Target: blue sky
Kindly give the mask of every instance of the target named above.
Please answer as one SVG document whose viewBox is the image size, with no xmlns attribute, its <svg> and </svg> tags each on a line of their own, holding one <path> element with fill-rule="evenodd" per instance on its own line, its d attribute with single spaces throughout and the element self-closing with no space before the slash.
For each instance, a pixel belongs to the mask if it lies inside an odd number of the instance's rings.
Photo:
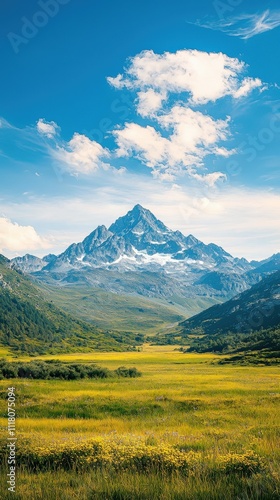
<svg viewBox="0 0 280 500">
<path fill-rule="evenodd" d="M 25 1 L 13 0 L 0 5 L 2 84 L 0 115 L 0 160 L 1 178 L 0 201 L 0 251 L 9 257 L 28 252 L 38 255 L 61 252 L 69 243 L 80 240 L 99 224 L 109 224 L 137 203 L 149 208 L 171 228 L 194 234 L 205 242 L 215 242 L 234 255 L 254 259 L 265 258 L 279 251 L 280 175 L 279 165 L 280 111 L 280 71 L 277 50 L 280 40 L 280 10 L 278 1 L 267 2 L 239 0 L 183 2 L 179 1 L 105 1 L 101 3 L 73 0 L 57 0 Z"/>
</svg>

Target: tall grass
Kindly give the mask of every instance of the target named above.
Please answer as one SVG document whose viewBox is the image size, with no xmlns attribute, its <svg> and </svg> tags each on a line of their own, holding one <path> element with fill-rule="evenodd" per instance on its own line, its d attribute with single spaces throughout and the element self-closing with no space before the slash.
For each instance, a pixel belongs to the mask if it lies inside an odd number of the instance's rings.
<svg viewBox="0 0 280 500">
<path fill-rule="evenodd" d="M 27 469 L 18 471 L 16 499 L 102 499 L 192 499 L 280 499 L 279 480 L 280 460 L 279 431 L 279 385 L 280 375 L 277 367 L 251 367 L 223 366 L 215 364 L 217 357 L 211 355 L 183 354 L 166 347 L 147 347 L 141 352 L 119 353 L 97 353 L 55 356 L 61 360 L 71 362 L 94 362 L 103 367 L 114 369 L 121 365 L 136 366 L 144 375 L 138 379 L 115 379 L 71 381 L 45 380 L 14 380 L 17 397 L 17 424 L 19 457 Z M 31 462 L 25 461 L 20 453 L 28 444 L 28 449 L 34 452 L 39 448 L 45 450 L 57 446 L 86 446 L 95 439 L 101 439 L 105 442 L 118 443 L 133 442 L 135 451 L 140 445 L 145 449 L 156 451 L 165 447 L 177 456 L 195 456 L 198 460 L 195 474 L 183 475 L 176 469 L 168 475 L 162 470 L 143 471 L 129 465 L 126 470 L 116 470 L 109 461 L 99 469 L 80 470 L 79 474 L 73 471 L 40 472 L 32 473 Z M 250 476 L 223 467 L 224 460 L 232 461 L 233 457 L 246 457 L 249 449 L 250 457 L 257 457 L 264 465 L 263 469 L 255 469 Z M 6 391 L 9 381 L 0 381 L 1 411 L 3 416 L 0 420 L 2 440 L 6 438 Z M 5 498 L 4 465 L 0 498 Z"/>
<path fill-rule="evenodd" d="M 35 474 L 25 471 L 20 472 L 17 479 L 18 484 L 16 493 L 7 495 L 4 483 L 0 483 L 0 498 L 4 500 L 67 500 L 71 499 L 88 500 L 233 500 L 278 500 L 280 493 L 276 480 L 272 476 L 256 475 L 251 477 L 233 476 L 222 476 L 214 479 L 204 475 L 184 477 L 176 474 L 166 477 L 165 475 L 153 473 L 149 474 L 124 472 L 118 473 L 111 470 L 100 470 L 81 474 L 70 472 L 59 471 L 55 474 L 50 472 Z"/>
</svg>

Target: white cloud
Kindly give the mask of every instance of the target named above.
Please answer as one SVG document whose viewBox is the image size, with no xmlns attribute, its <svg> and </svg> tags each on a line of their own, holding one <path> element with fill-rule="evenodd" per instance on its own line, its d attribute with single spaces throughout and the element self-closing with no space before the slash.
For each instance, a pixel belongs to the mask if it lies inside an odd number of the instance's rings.
<svg viewBox="0 0 280 500">
<path fill-rule="evenodd" d="M 95 141 L 90 139 L 84 135 L 77 133 L 75 133 L 72 138 L 67 144 L 59 145 L 54 149 L 52 151 L 52 156 L 67 168 L 71 173 L 76 174 L 82 173 L 83 174 L 89 174 L 96 171 L 101 167 L 105 169 L 109 169 L 109 165 L 103 162 L 103 158 L 109 158 L 109 151 L 101 146 L 100 144 Z"/>
<path fill-rule="evenodd" d="M 237 24 L 236 30 L 234 30 L 229 34 L 240 37 L 244 39 L 248 39 L 265 32 L 270 31 L 276 28 L 280 25 L 280 11 L 270 11 L 269 9 L 260 14 L 251 14 L 240 16 L 236 21 L 235 25 Z"/>
<path fill-rule="evenodd" d="M 6 120 L 4 119 L 6 118 L 0 117 L 0 128 L 5 128 L 12 129 L 16 128 L 14 127 Z"/>
<path fill-rule="evenodd" d="M 198 156 L 203 155 L 207 153 L 207 148 L 218 142 L 218 141 L 227 139 L 229 133 L 228 130 L 229 119 L 223 120 L 215 120 L 209 116 L 193 110 L 187 107 L 176 105 L 167 113 L 158 117 L 158 121 L 162 127 L 173 131 L 173 135 L 171 137 L 176 143 L 176 145 L 184 148 L 186 152 L 198 154 Z M 202 146 L 204 151 L 198 152 L 198 148 Z"/>
<path fill-rule="evenodd" d="M 229 150 L 223 147 L 217 147 L 213 149 L 214 154 L 218 155 L 219 156 L 223 156 L 221 157 L 227 158 L 233 154 L 237 152 L 236 151 L 235 149 Z"/>
<path fill-rule="evenodd" d="M 246 66 L 244 62 L 221 53 L 209 53 L 196 50 L 181 50 L 174 53 L 166 52 L 160 55 L 150 51 L 144 51 L 132 58 L 124 74 L 107 80 L 117 89 L 125 87 L 134 92 L 136 108 L 141 117 L 141 123 L 128 123 L 116 125 L 112 133 L 115 139 L 117 147 L 116 151 L 110 151 L 99 143 L 82 134 L 76 132 L 68 142 L 62 139 L 59 126 L 53 121 L 49 122 L 41 118 L 37 122 L 36 134 L 34 128 L 29 129 L 25 136 L 53 160 L 53 165 L 59 175 L 63 170 L 73 175 L 88 175 L 104 170 L 112 174 L 125 172 L 124 168 L 119 169 L 109 164 L 109 160 L 114 164 L 115 157 L 136 157 L 149 168 L 156 179 L 171 181 L 185 173 L 193 179 L 211 186 L 226 177 L 224 173 L 210 171 L 206 160 L 209 155 L 226 158 L 237 151 L 224 143 L 231 138 L 229 117 L 224 116 L 219 119 L 208 114 L 204 107 L 201 113 L 196 107 L 216 101 L 226 96 L 236 99 L 247 96 L 254 88 L 264 89 L 261 79 L 244 76 Z"/>
<path fill-rule="evenodd" d="M 249 39 L 255 36 L 274 29 L 280 25 L 280 10 L 276 10 L 272 11 L 268 9 L 262 13 L 244 14 L 239 16 L 216 22 L 203 23 L 197 22 L 196 24 L 202 27 L 222 31 L 231 36 L 239 37 L 245 40 Z"/>
<path fill-rule="evenodd" d="M 116 88 L 127 88 L 138 92 L 138 112 L 144 116 L 154 112 L 156 96 L 156 109 L 158 109 L 160 99 L 164 100 L 168 93 L 187 93 L 189 102 L 196 105 L 204 104 L 215 101 L 228 95 L 234 96 L 244 84 L 243 74 L 246 68 L 244 63 L 236 58 L 232 58 L 222 53 L 211 53 L 194 50 L 181 50 L 174 53 L 166 52 L 161 55 L 151 51 L 144 51 L 132 58 L 125 73 L 114 78 L 108 78 L 108 82 Z M 262 85 L 260 80 L 251 79 L 250 90 Z M 148 93 L 152 88 L 154 95 Z"/>
<path fill-rule="evenodd" d="M 134 154 L 149 167 L 153 170 L 155 177 L 165 180 L 173 180 L 178 173 L 187 172 L 192 178 L 212 184 L 225 176 L 219 172 L 214 175 L 198 175 L 195 169 L 203 167 L 203 158 L 210 154 L 229 156 L 232 152 L 218 146 L 218 143 L 227 139 L 230 135 L 228 127 L 229 119 L 223 120 L 215 120 L 208 116 L 184 106 L 176 105 L 166 114 L 158 115 L 156 119 L 163 131 L 168 131 L 169 135 L 167 138 L 151 126 L 144 127 L 134 123 L 127 123 L 123 129 L 115 130 L 114 135 L 118 146 L 117 155 L 126 157 Z"/>
<path fill-rule="evenodd" d="M 193 173 L 192 176 L 194 178 L 200 181 L 205 183 L 210 187 L 214 187 L 216 183 L 220 180 L 226 180 L 226 175 L 220 172 L 214 172 L 204 175 L 202 175 L 197 173 Z"/>
<path fill-rule="evenodd" d="M 4 217 L 0 217 L 0 252 L 10 251 L 13 252 L 22 252 L 26 251 L 43 249 L 49 248 L 50 244 L 45 238 L 40 237 L 32 226 L 22 226 Z"/>
<path fill-rule="evenodd" d="M 147 90 L 138 92 L 138 102 L 137 109 L 139 114 L 143 117 L 147 117 L 152 115 L 156 112 L 160 110 L 162 106 L 162 103 L 167 99 L 167 94 L 158 92 L 152 89 Z"/>
<path fill-rule="evenodd" d="M 107 163 L 111 156 L 111 152 L 96 141 L 91 139 L 85 135 L 75 132 L 69 141 L 64 141 L 60 134 L 60 128 L 54 121 L 48 122 L 40 118 L 37 123 L 36 129 L 30 127 L 28 138 L 32 137 L 32 142 L 36 144 L 39 149 L 47 154 L 53 161 L 53 166 L 59 177 L 63 171 L 77 177 L 79 174 L 88 175 L 95 173 L 100 170 L 107 170 L 114 174 L 122 175 L 125 171 L 125 167 L 116 168 Z M 51 140 L 42 142 L 41 136 L 44 136 Z"/>
<path fill-rule="evenodd" d="M 49 138 L 53 138 L 57 133 L 59 131 L 59 127 L 58 126 L 54 121 L 48 122 L 47 122 L 42 118 L 38 120 L 37 125 L 37 130 L 40 134 L 45 135 Z"/>
<path fill-rule="evenodd" d="M 109 83 L 113 86 L 118 89 L 120 89 L 124 87 L 123 80 L 123 76 L 120 74 L 116 76 L 118 77 L 108 77 L 107 79 L 108 83 Z"/>
<path fill-rule="evenodd" d="M 255 79 L 247 77 L 243 81 L 241 85 L 236 91 L 233 95 L 234 98 L 238 98 L 245 97 L 254 89 L 263 87 L 262 88 L 263 91 L 265 87 L 263 86 L 262 82 L 259 78 L 255 78 Z"/>
<path fill-rule="evenodd" d="M 115 170 L 107 163 L 109 158 L 112 160 L 114 156 L 127 158 L 135 156 L 152 170 L 154 177 L 167 181 L 173 181 L 177 175 L 187 174 L 192 178 L 212 185 L 226 176 L 220 172 L 208 172 L 203 161 L 209 155 L 228 157 L 234 152 L 220 143 L 230 139 L 229 118 L 218 119 L 190 108 L 209 103 L 229 95 L 236 99 L 247 96 L 254 88 L 262 88 L 262 80 L 244 76 L 246 67 L 244 62 L 221 53 L 209 53 L 196 50 L 182 50 L 172 53 L 157 54 L 151 51 L 144 51 L 132 58 L 126 71 L 115 78 L 108 78 L 109 83 L 119 89 L 126 87 L 135 93 L 135 106 L 140 117 L 153 122 L 118 124 L 113 132 L 118 149 L 112 153 L 97 142 L 79 133 L 75 133 L 69 142 L 64 142 L 58 133 L 58 124 L 40 119 L 37 124 L 37 129 L 40 134 L 56 141 L 48 147 L 48 152 L 61 168 L 74 175 L 83 174 L 87 175 L 102 170 Z"/>
<path fill-rule="evenodd" d="M 136 152 L 139 158 L 145 162 L 147 166 L 153 168 L 155 165 L 160 164 L 165 161 L 168 147 L 168 139 L 162 137 L 153 127 L 149 126 L 144 127 L 135 123 L 127 123 L 123 129 L 113 131 L 118 146 L 117 155 L 121 157 L 125 157 L 129 156 L 134 152 Z"/>
<path fill-rule="evenodd" d="M 128 66 L 124 72 L 115 78 L 108 78 L 108 82 L 117 89 L 126 88 L 135 93 L 135 106 L 141 117 L 151 121 L 143 124 L 127 123 L 123 126 L 118 126 L 113 132 L 117 145 L 117 155 L 126 157 L 135 156 L 152 170 L 154 177 L 171 181 L 178 175 L 186 173 L 192 178 L 212 185 L 226 177 L 220 172 L 207 172 L 204 159 L 209 155 L 228 157 L 236 151 L 220 144 L 230 138 L 229 118 L 218 119 L 212 117 L 203 109 L 203 113 L 194 108 L 230 96 L 234 99 L 247 97 L 254 89 L 264 89 L 261 79 L 245 76 L 246 66 L 244 62 L 221 53 L 211 53 L 194 50 L 180 50 L 174 53 L 167 52 L 159 54 L 146 50 L 130 59 Z"/>
</svg>

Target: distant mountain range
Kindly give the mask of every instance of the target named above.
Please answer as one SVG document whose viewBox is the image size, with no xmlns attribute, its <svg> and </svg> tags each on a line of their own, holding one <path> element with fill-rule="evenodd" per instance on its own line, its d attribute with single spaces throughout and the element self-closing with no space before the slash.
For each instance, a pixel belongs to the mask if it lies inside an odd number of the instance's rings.
<svg viewBox="0 0 280 500">
<path fill-rule="evenodd" d="M 193 333 L 206 336 L 197 341 L 197 349 L 221 350 L 225 342 L 224 334 L 236 348 L 245 336 L 263 329 L 276 329 L 280 324 L 280 253 L 259 262 L 234 257 L 214 243 L 206 244 L 191 235 L 185 236 L 179 231 L 171 231 L 149 211 L 137 204 L 130 212 L 116 220 L 108 229 L 104 226 L 99 226 L 80 243 L 74 243 L 58 256 L 51 254 L 41 259 L 30 254 L 10 260 L 0 257 L 0 342 L 17 350 L 27 349 L 31 352 L 47 352 L 54 348 L 62 349 L 83 348 L 127 349 L 142 342 L 144 333 L 158 336 L 159 341 L 164 338 L 168 342 Z M 275 344 L 274 331 L 266 336 L 261 333 L 257 342 Z M 80 319 L 75 319 L 59 309 L 56 305 Z M 83 320 L 90 321 L 98 326 L 92 326 Z M 24 275 L 31 274 L 32 281 Z M 180 322 L 185 317 L 191 318 Z"/>
<path fill-rule="evenodd" d="M 99 226 L 80 243 L 74 243 L 58 256 L 48 255 L 42 259 L 29 255 L 13 259 L 13 263 L 16 267 L 40 280 L 56 286 L 85 286 L 97 288 L 109 292 L 165 300 L 182 306 L 184 299 L 199 297 L 209 298 L 219 301 L 228 299 L 245 290 L 271 272 L 280 268 L 280 253 L 262 262 L 249 262 L 243 258 L 235 258 L 215 243 L 205 244 L 192 235 L 185 236 L 179 231 L 171 231 L 149 211 L 138 204 L 132 210 L 112 224 L 108 229 L 104 226 Z"/>
</svg>

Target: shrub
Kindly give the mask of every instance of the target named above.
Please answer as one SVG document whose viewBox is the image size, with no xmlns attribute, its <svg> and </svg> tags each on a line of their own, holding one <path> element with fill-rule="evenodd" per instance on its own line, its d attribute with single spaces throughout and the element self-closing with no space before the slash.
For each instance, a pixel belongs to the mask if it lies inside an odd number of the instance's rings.
<svg viewBox="0 0 280 500">
<path fill-rule="evenodd" d="M 167 474 L 178 473 L 184 475 L 210 474 L 216 473 L 224 475 L 237 474 L 248 477 L 265 470 L 263 459 L 251 452 L 243 454 L 230 454 L 219 457 L 217 463 L 210 463 L 203 453 L 191 451 L 185 452 L 166 444 L 150 445 L 141 440 L 134 441 L 123 439 L 112 440 L 101 437 L 82 442 L 72 441 L 48 444 L 33 441 L 32 447 L 26 442 L 21 442 L 18 448 L 17 455 L 18 463 L 34 471 L 59 470 L 57 469 L 82 471 L 108 467 L 117 471 L 131 471 L 149 474 L 154 472 Z M 0 455 L 3 459 L 7 451 L 6 441 L 0 444 Z"/>
<path fill-rule="evenodd" d="M 119 367 L 115 372 L 116 372 L 117 376 L 122 377 L 127 377 L 134 378 L 139 377 L 142 375 L 135 367 L 133 368 L 128 368 L 121 366 L 123 367 Z"/>
<path fill-rule="evenodd" d="M 252 474 L 259 473 L 263 471 L 265 467 L 262 458 L 257 455 L 253 452 L 248 452 L 244 454 L 230 454 L 223 457 L 220 462 L 221 470 L 226 474 L 230 474 L 234 473 L 239 474 L 245 476 L 251 476 Z"/>
<path fill-rule="evenodd" d="M 76 380 L 87 378 L 94 379 L 102 379 L 117 375 L 120 377 L 138 377 L 142 374 L 135 368 L 120 367 L 115 371 L 111 371 L 106 368 L 100 367 L 94 364 L 64 363 L 55 360 L 51 361 L 34 361 L 25 363 L 13 362 L 8 362 L 5 360 L 0 360 L 0 377 L 8 379 L 11 378 L 47 379 Z"/>
</svg>

